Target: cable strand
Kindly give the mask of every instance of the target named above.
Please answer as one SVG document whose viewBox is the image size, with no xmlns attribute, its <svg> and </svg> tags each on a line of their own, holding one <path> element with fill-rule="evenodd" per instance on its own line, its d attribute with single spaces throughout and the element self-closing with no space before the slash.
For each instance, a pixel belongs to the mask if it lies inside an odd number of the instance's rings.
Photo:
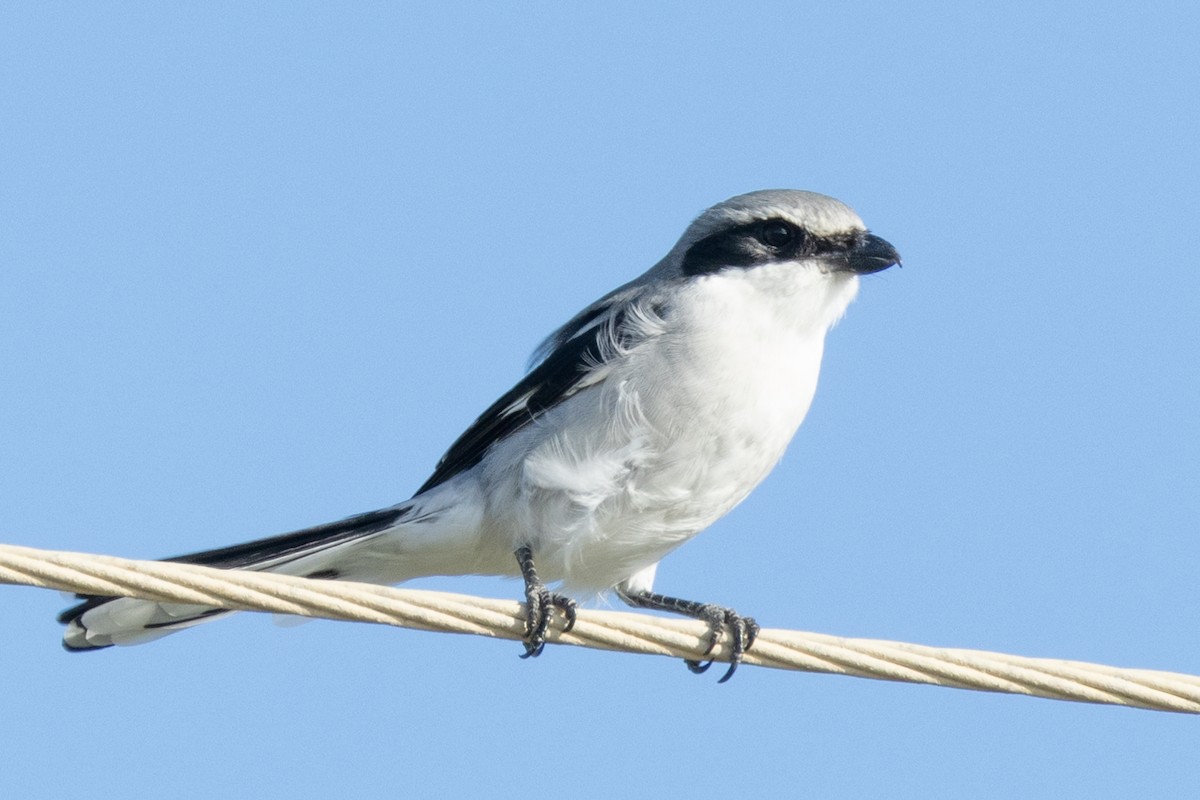
<svg viewBox="0 0 1200 800">
<path fill-rule="evenodd" d="M 287 614 L 519 640 L 524 636 L 524 606 L 514 601 L 338 581 L 316 580 L 261 572 L 226 570 L 173 562 L 143 561 L 0 544 L 0 583 L 27 585 L 91 595 L 120 595 L 165 602 Z M 743 664 L 804 671 L 1186 713 L 1200 713 L 1200 676 L 1004 654 L 763 628 Z M 557 617 L 546 640 L 553 643 L 695 660 L 702 658 L 728 661 L 727 637 L 706 657 L 705 623 L 623 612 L 580 609 L 574 629 L 565 634 Z"/>
</svg>

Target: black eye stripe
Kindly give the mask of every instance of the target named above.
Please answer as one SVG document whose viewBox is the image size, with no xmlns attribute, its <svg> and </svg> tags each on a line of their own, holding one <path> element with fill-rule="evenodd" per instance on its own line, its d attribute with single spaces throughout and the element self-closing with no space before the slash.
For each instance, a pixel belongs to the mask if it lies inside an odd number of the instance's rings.
<svg viewBox="0 0 1200 800">
<path fill-rule="evenodd" d="M 788 220 L 776 218 L 729 228 L 715 232 L 693 244 L 684 255 L 682 269 L 685 277 L 717 272 L 727 268 L 748 268 L 773 262 L 848 251 L 861 242 L 863 232 L 852 232 L 820 237 L 814 236 Z"/>
</svg>

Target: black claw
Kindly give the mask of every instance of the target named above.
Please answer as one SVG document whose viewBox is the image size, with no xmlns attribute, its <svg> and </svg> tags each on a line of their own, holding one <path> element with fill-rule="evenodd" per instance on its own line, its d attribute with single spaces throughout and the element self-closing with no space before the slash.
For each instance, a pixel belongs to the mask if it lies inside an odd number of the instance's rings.
<svg viewBox="0 0 1200 800">
<path fill-rule="evenodd" d="M 569 632 L 574 628 L 577 617 L 577 603 L 572 598 L 559 594 L 551 594 L 553 604 L 563 612 L 566 622 L 563 629 L 564 633 Z"/>
<path fill-rule="evenodd" d="M 620 596 L 629 604 L 635 607 L 678 613 L 698 619 L 708 624 L 708 630 L 705 639 L 707 646 L 703 655 L 709 655 L 715 650 L 726 630 L 730 632 L 729 659 L 729 668 L 718 682 L 723 683 L 730 679 L 743 659 L 744 653 L 752 647 L 760 631 L 760 627 L 753 618 L 741 616 L 731 609 L 720 606 L 689 601 L 648 592 L 630 593 L 621 592 Z M 684 662 L 691 672 L 701 674 L 711 666 L 713 660 L 703 662 L 689 659 Z"/>
<path fill-rule="evenodd" d="M 744 649 L 749 650 L 753 645 L 756 640 L 761 629 L 758 623 L 751 617 L 746 617 L 742 619 L 746 625 L 747 631 L 746 639 Z"/>
<path fill-rule="evenodd" d="M 534 566 L 531 547 L 520 547 L 515 553 L 525 582 L 526 608 L 525 631 L 525 653 L 520 656 L 524 659 L 538 656 L 543 652 L 554 609 L 562 610 L 566 620 L 564 632 L 570 631 L 575 625 L 577 614 L 577 604 L 572 598 L 550 591 L 538 577 Z"/>
<path fill-rule="evenodd" d="M 759 631 L 760 627 L 753 618 L 740 616 L 729 609 L 724 609 L 723 622 L 729 627 L 732 637 L 730 660 L 730 666 L 718 683 L 725 683 L 732 677 L 742 660 L 744 654 L 753 644 Z"/>
</svg>

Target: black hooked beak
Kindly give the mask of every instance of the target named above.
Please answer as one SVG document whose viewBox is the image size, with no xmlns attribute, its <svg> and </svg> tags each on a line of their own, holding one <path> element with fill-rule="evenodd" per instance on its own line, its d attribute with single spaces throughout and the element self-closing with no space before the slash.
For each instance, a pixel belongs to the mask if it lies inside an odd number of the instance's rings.
<svg viewBox="0 0 1200 800">
<path fill-rule="evenodd" d="M 901 256 L 889 242 L 872 234 L 865 234 L 858 242 L 843 252 L 829 255 L 829 260 L 833 271 L 849 272 L 861 275 L 875 273 L 901 263 Z"/>
</svg>

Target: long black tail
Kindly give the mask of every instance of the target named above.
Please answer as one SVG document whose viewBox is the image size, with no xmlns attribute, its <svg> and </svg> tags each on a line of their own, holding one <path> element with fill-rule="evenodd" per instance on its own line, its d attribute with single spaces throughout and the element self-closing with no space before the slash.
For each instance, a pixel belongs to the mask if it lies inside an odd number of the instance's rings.
<svg viewBox="0 0 1200 800">
<path fill-rule="evenodd" d="M 321 564 L 319 555 L 348 542 L 358 540 L 391 528 L 409 510 L 406 505 L 359 514 L 340 521 L 231 546 L 165 559 L 169 562 L 197 564 L 216 568 L 276 571 L 316 578 L 334 579 L 341 577 L 336 568 Z M 61 612 L 57 620 L 67 626 L 63 640 L 64 649 L 75 652 L 98 650 L 117 644 L 133 644 L 151 640 L 229 612 L 211 607 L 165 603 L 112 596 L 77 595 L 81 602 Z"/>
</svg>

